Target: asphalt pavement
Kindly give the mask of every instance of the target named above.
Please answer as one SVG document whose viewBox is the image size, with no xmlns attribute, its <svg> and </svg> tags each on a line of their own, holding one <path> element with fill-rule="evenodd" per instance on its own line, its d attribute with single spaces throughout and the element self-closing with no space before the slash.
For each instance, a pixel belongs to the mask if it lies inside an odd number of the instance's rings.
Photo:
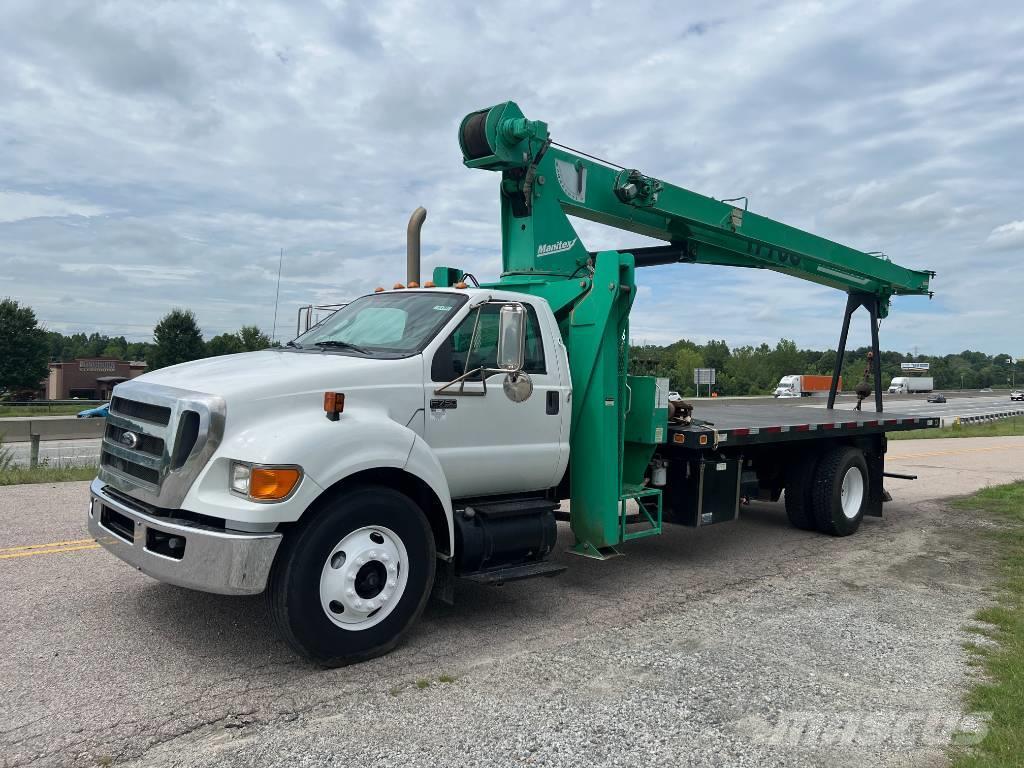
<svg viewBox="0 0 1024 768">
<path fill-rule="evenodd" d="M 1024 412 L 1024 402 L 1011 400 L 1005 395 L 979 395 L 967 397 L 959 397 L 947 396 L 947 403 L 927 403 L 927 396 L 891 396 L 884 399 L 883 407 L 888 411 L 902 415 L 916 416 L 940 417 L 946 422 L 956 417 L 984 416 L 1013 411 Z M 837 402 L 836 408 L 851 409 L 855 406 L 855 402 Z M 871 409 L 873 401 L 868 400 L 862 407 Z"/>
<path fill-rule="evenodd" d="M 84 466 L 98 463 L 101 439 L 60 440 L 41 442 L 39 449 L 39 462 L 54 466 Z M 13 442 L 8 444 L 12 452 L 13 459 L 16 466 L 28 466 L 30 462 L 30 442 Z"/>
<path fill-rule="evenodd" d="M 601 563 L 568 555 L 569 530 L 561 525 L 558 559 L 570 568 L 560 577 L 491 587 L 459 583 L 454 607 L 433 604 L 405 643 L 386 657 L 342 670 L 321 670 L 298 659 L 275 637 L 262 600 L 200 594 L 157 583 L 97 548 L 85 531 L 87 483 L 0 487 L 0 640 L 0 766 L 252 766 L 388 765 L 459 766 L 551 765 L 912 766 L 942 764 L 951 733 L 980 727 L 960 712 L 968 673 L 964 627 L 991 592 L 989 548 L 979 534 L 994 524 L 949 508 L 944 498 L 1024 476 L 1024 437 L 892 442 L 888 467 L 921 476 L 917 481 L 892 480 L 884 519 L 868 519 L 854 537 L 836 539 L 790 528 L 779 503 L 745 506 L 739 521 L 697 530 L 671 527 L 663 536 L 630 542 L 624 556 Z"/>
</svg>

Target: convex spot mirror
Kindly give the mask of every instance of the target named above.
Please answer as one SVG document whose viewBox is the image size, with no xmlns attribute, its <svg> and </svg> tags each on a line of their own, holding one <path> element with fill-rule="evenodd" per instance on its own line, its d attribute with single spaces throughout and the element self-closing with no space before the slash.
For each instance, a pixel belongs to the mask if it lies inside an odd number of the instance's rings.
<svg viewBox="0 0 1024 768">
<path fill-rule="evenodd" d="M 521 371 L 517 373 L 508 373 L 503 383 L 503 390 L 507 398 L 516 403 L 523 402 L 531 396 L 533 391 L 533 384 L 531 379 L 527 373 Z"/>
</svg>

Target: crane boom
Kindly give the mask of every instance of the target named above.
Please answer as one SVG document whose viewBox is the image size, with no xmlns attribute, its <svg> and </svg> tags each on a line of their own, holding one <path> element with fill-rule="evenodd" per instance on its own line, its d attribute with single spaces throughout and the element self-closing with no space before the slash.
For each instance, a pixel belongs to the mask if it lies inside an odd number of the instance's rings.
<svg viewBox="0 0 1024 768">
<path fill-rule="evenodd" d="M 622 168 L 551 142 L 546 122 L 527 120 L 513 101 L 466 115 L 459 130 L 465 166 L 502 172 L 503 278 L 528 275 L 572 276 L 580 273 L 592 258 L 581 243 L 567 215 L 575 216 L 667 242 L 664 247 L 630 249 L 637 267 L 669 263 L 700 263 L 772 270 L 851 293 L 876 295 L 881 317 L 886 314 L 891 295 L 930 295 L 929 280 L 935 273 L 903 268 L 884 256 L 863 252 L 753 213 L 738 205 L 708 197 L 633 170 Z"/>
</svg>

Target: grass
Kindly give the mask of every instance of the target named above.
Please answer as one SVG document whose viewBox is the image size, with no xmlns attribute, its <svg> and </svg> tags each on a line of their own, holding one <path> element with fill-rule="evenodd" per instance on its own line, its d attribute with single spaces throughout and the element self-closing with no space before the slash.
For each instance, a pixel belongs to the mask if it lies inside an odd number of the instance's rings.
<svg viewBox="0 0 1024 768">
<path fill-rule="evenodd" d="M 1024 435 L 1024 417 L 1013 417 L 997 421 L 961 425 L 919 430 L 889 432 L 887 436 L 891 440 L 923 439 L 938 438 L 1015 436 Z"/>
<path fill-rule="evenodd" d="M 15 465 L 13 449 L 4 443 L 4 436 L 0 433 L 0 486 L 24 484 L 91 480 L 96 476 L 98 464 L 82 466 L 61 462 L 54 464 L 44 458 L 37 467 L 31 468 Z"/>
<path fill-rule="evenodd" d="M 417 690 L 424 690 L 430 688 L 435 682 L 430 678 L 418 678 L 412 684 Z M 399 696 L 408 685 L 407 683 L 401 683 L 390 688 L 388 692 L 390 696 L 395 697 Z M 440 684 L 450 684 L 455 682 L 457 678 L 451 674 L 443 673 L 435 681 Z"/>
<path fill-rule="evenodd" d="M 52 466 L 42 465 L 35 468 L 19 467 L 10 466 L 5 468 L 0 468 L 0 486 L 24 484 L 92 480 L 97 474 L 97 466 Z"/>
<path fill-rule="evenodd" d="M 0 417 L 38 416 L 59 415 L 74 415 L 83 410 L 98 406 L 87 403 L 80 405 L 56 405 L 51 407 L 39 405 L 19 406 L 9 406 L 0 405 Z"/>
<path fill-rule="evenodd" d="M 0 433 L 0 473 L 13 467 L 14 458 L 13 449 L 12 449 L 4 444 L 4 436 Z"/>
<path fill-rule="evenodd" d="M 1024 481 L 1007 485 L 990 487 L 956 503 L 960 509 L 982 512 L 1007 525 L 990 534 L 1003 578 L 996 605 L 979 610 L 975 618 L 987 627 L 973 630 L 995 642 L 982 644 L 972 643 L 965 644 L 977 664 L 983 669 L 986 679 L 975 684 L 969 692 L 967 702 L 971 711 L 992 713 L 987 732 L 978 745 L 966 751 L 956 750 L 953 755 L 953 768 L 1007 768 L 1020 765 L 1024 751 Z"/>
</svg>

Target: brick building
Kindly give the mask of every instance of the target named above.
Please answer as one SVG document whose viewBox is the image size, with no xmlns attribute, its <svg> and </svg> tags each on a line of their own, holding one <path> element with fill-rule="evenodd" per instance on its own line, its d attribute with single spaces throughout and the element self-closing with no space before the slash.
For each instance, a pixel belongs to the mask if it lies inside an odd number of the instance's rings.
<svg viewBox="0 0 1024 768">
<path fill-rule="evenodd" d="M 76 398 L 102 400 L 109 399 L 111 391 L 116 384 L 136 377 L 146 371 L 146 363 L 120 360 L 112 358 L 84 358 L 66 362 L 50 363 L 48 379 L 46 383 L 46 399 L 57 400 Z"/>
</svg>

